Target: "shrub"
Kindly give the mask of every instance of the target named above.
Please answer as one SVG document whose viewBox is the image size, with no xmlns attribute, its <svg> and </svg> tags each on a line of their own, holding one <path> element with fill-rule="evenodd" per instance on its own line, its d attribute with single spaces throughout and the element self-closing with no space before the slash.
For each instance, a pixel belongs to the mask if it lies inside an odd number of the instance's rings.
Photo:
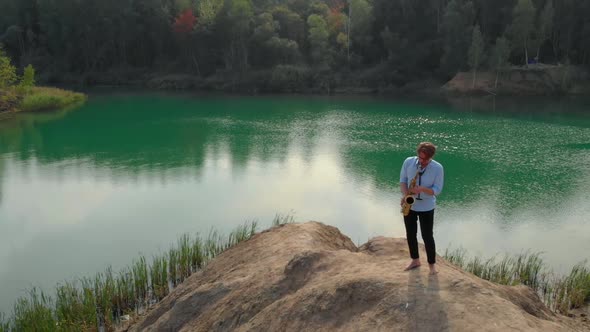
<svg viewBox="0 0 590 332">
<path fill-rule="evenodd" d="M 7 88 L 9 89 L 0 90 L 0 112 L 11 111 L 16 109 L 18 104 L 22 101 L 22 96 L 13 88 Z"/>
<path fill-rule="evenodd" d="M 4 89 L 16 82 L 17 78 L 16 72 L 16 68 L 11 64 L 10 59 L 4 52 L 0 46 L 0 89 Z"/>
<path fill-rule="evenodd" d="M 271 89 L 277 91 L 282 91 L 291 92 L 304 90 L 308 85 L 310 78 L 310 71 L 308 67 L 289 65 L 278 65 L 273 68 L 271 76 Z"/>
<path fill-rule="evenodd" d="M 35 86 L 35 70 L 31 64 L 27 65 L 24 70 L 23 76 L 19 85 L 20 87 L 25 89 L 29 89 Z"/>
</svg>

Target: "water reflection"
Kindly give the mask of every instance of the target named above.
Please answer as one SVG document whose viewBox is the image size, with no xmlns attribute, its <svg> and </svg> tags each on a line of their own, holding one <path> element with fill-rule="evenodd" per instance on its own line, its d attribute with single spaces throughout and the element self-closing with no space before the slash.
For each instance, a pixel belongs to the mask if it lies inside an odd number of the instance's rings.
<svg viewBox="0 0 590 332">
<path fill-rule="evenodd" d="M 590 232 L 590 206 L 585 188 L 579 187 L 575 194 L 565 200 L 559 201 L 554 197 L 549 200 L 539 202 L 537 206 L 519 209 L 509 216 L 507 224 L 498 223 L 502 214 L 502 206 L 486 200 L 462 206 L 440 209 L 438 223 L 436 227 L 437 238 L 442 248 L 468 248 L 468 253 L 471 257 L 475 256 L 490 257 L 495 254 L 511 253 L 519 254 L 529 250 L 542 253 L 542 258 L 556 273 L 568 273 L 572 266 L 589 258 L 590 242 L 587 237 Z M 590 179 L 590 174 L 584 174 L 586 184 Z M 464 211 L 471 211 L 467 215 Z"/>
<path fill-rule="evenodd" d="M 441 198 L 435 231 L 441 248 L 455 244 L 489 256 L 505 249 L 547 250 L 551 263 L 558 266 L 560 257 L 569 254 L 559 245 L 567 241 L 580 253 L 590 250 L 582 232 L 588 227 L 587 191 L 590 180 L 587 149 L 590 139 L 590 129 L 572 116 L 545 118 L 483 114 L 461 111 L 446 104 L 434 104 L 363 100 L 280 98 L 196 98 L 184 96 L 92 96 L 88 104 L 75 112 L 24 117 L 0 124 L 0 299 L 12 299 L 33 282 L 51 285 L 68 277 L 89 275 L 112 263 L 114 267 L 125 265 L 140 251 L 147 255 L 163 249 L 183 232 L 205 232 L 212 226 L 225 233 L 248 218 L 270 221 L 277 212 L 295 211 L 296 221 L 318 220 L 338 227 L 359 244 L 376 235 L 404 236 L 399 207 L 398 178 L 402 160 L 413 153 L 417 142 L 430 139 L 440 146 L 436 159 L 445 164 L 447 185 Z M 561 261 L 566 267 L 578 262 L 582 257 L 569 256 Z"/>
</svg>

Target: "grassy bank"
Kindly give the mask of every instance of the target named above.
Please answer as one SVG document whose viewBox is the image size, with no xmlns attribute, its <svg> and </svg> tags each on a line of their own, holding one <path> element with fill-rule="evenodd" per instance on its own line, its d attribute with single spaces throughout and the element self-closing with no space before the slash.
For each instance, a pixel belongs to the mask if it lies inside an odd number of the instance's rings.
<svg viewBox="0 0 590 332">
<path fill-rule="evenodd" d="M 84 94 L 56 88 L 48 87 L 31 87 L 27 88 L 11 87 L 0 90 L 0 114 L 4 113 L 8 114 L 16 112 L 29 112 L 62 109 L 66 107 L 78 105 L 86 101 L 87 97 Z"/>
<path fill-rule="evenodd" d="M 539 254 L 526 252 L 519 255 L 510 256 L 494 257 L 484 260 L 479 257 L 468 258 L 464 249 L 446 250 L 444 259 L 481 278 L 496 283 L 504 285 L 526 285 L 535 290 L 543 302 L 552 310 L 566 315 L 569 310 L 582 307 L 590 300 L 590 270 L 586 265 L 586 261 L 579 263 L 573 267 L 569 274 L 564 276 L 557 275 L 549 269 Z"/>
<path fill-rule="evenodd" d="M 250 221 L 238 227 L 226 236 L 222 236 L 215 230 L 210 231 L 207 237 L 184 235 L 180 236 L 175 244 L 166 252 L 153 256 L 149 263 L 145 256 L 140 256 L 120 271 L 113 271 L 110 267 L 94 276 L 66 282 L 57 285 L 53 296 L 36 288 L 29 290 L 28 295 L 19 298 L 14 305 L 11 317 L 7 317 L 0 313 L 0 332 L 9 331 L 95 331 L 104 328 L 110 332 L 128 315 L 138 314 L 165 297 L 169 292 L 192 274 L 199 270 L 220 253 L 235 245 L 252 237 L 257 232 L 257 221 Z M 292 216 L 277 215 L 272 222 L 272 226 L 293 222 Z"/>
<path fill-rule="evenodd" d="M 18 110 L 27 112 L 32 111 L 38 111 L 56 109 L 78 104 L 84 102 L 87 98 L 84 94 L 61 89 L 48 87 L 33 87 L 23 96 L 22 100 L 17 107 Z"/>
</svg>

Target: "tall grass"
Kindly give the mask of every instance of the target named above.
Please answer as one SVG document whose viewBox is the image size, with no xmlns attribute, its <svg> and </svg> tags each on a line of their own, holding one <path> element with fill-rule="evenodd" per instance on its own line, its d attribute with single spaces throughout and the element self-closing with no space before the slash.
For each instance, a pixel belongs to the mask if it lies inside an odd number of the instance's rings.
<svg viewBox="0 0 590 332">
<path fill-rule="evenodd" d="M 29 291 L 29 296 L 25 297 L 19 298 L 13 308 L 13 315 L 11 325 L 15 331 L 51 331 L 56 329 L 57 323 L 53 310 L 53 303 L 52 298 L 36 288 L 34 288 Z"/>
<path fill-rule="evenodd" d="M 96 304 L 96 300 L 93 293 L 83 284 L 79 288 L 76 282 L 67 282 L 62 285 L 57 286 L 55 309 L 56 319 L 65 330 L 72 329 L 79 327 L 85 330 L 97 324 Z"/>
<path fill-rule="evenodd" d="M 36 288 L 29 291 L 28 295 L 20 298 L 15 303 L 12 316 L 7 318 L 0 312 L 0 332 L 15 331 L 73 331 L 106 329 L 108 331 L 114 330 L 121 317 L 126 314 L 139 313 L 161 300 L 175 287 L 195 272 L 202 268 L 212 259 L 225 250 L 252 237 L 256 233 L 257 221 L 251 221 L 239 226 L 224 237 L 215 230 L 211 230 L 205 240 L 198 235 L 193 237 L 187 234 L 180 235 L 177 241 L 167 252 L 154 256 L 149 265 L 143 255 L 132 261 L 131 265 L 115 273 L 110 266 L 92 278 L 85 277 L 78 280 L 57 284 L 54 299 Z"/>
<path fill-rule="evenodd" d="M 477 256 L 469 259 L 464 249 L 459 248 L 452 250 L 447 249 L 444 254 L 444 258 L 449 262 L 483 279 L 505 285 L 527 285 L 533 289 L 551 310 L 565 314 L 571 309 L 580 307 L 590 300 L 590 271 L 586 265 L 586 261 L 577 264 L 568 275 L 558 276 L 547 268 L 539 253 L 533 253 L 527 252 L 512 256 L 505 255 L 499 260 L 495 257 L 485 260 Z"/>
<path fill-rule="evenodd" d="M 164 298 L 169 292 L 168 277 L 168 262 L 165 257 L 159 256 L 153 257 L 152 264 L 150 270 L 151 291 L 152 296 L 151 297 L 154 302 L 157 302 Z"/>
<path fill-rule="evenodd" d="M 0 313 L 0 332 L 5 332 L 9 331 L 9 323 L 6 319 L 4 314 L 2 313 Z"/>
<path fill-rule="evenodd" d="M 283 214 L 277 213 L 274 218 L 272 222 L 273 227 L 285 224 L 294 223 L 294 219 L 293 212 L 287 214 Z"/>
<path fill-rule="evenodd" d="M 32 87 L 29 93 L 26 93 L 17 108 L 22 111 L 36 111 L 52 109 L 57 109 L 80 103 L 86 100 L 86 96 L 83 94 L 55 88 L 45 87 Z"/>
</svg>

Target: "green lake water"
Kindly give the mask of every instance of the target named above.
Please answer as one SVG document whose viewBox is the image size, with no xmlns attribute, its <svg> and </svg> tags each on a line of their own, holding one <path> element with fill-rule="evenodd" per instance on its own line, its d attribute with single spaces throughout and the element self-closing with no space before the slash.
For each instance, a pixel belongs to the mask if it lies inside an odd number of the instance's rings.
<svg viewBox="0 0 590 332">
<path fill-rule="evenodd" d="M 182 233 L 207 233 L 213 228 L 224 234 L 246 221 L 258 220 L 260 229 L 267 228 L 276 214 L 292 214 L 296 222 L 315 220 L 337 227 L 359 245 L 374 236 L 405 237 L 399 206 L 399 173 L 403 159 L 413 154 L 419 141 L 432 141 L 440 148 L 435 158 L 445 166 L 445 186 L 439 198 L 435 221 L 435 237 L 439 255 L 447 248 L 464 247 L 470 255 L 490 257 L 497 253 L 542 252 L 547 265 L 562 274 L 590 255 L 590 99 L 459 99 L 451 101 L 395 100 L 353 97 L 249 97 L 151 93 L 116 93 L 94 92 L 84 106 L 71 110 L 38 114 L 26 114 L 0 122 L 0 311 L 9 313 L 15 299 L 33 286 L 52 291 L 57 282 L 93 275 L 111 265 L 115 271 L 127 265 L 141 253 L 147 257 L 168 249 Z"/>
</svg>

